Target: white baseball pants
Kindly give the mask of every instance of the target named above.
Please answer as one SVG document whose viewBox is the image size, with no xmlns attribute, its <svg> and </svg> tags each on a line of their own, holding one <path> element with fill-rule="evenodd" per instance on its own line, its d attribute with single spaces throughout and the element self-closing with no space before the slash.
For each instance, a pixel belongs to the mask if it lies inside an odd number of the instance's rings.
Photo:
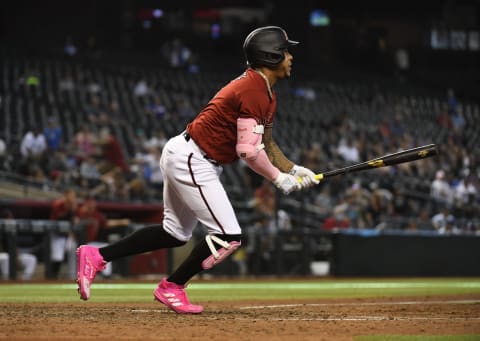
<svg viewBox="0 0 480 341">
<path fill-rule="evenodd" d="M 193 230 L 199 221 L 212 234 L 241 234 L 241 230 L 233 208 L 219 177 L 222 170 L 222 166 L 217 166 L 204 158 L 205 154 L 192 139 L 188 140 L 181 134 L 170 139 L 163 149 L 160 164 L 164 179 L 163 199 L 164 203 L 164 214 L 163 225 L 165 230 L 177 239 L 187 241 L 191 238 Z"/>
</svg>

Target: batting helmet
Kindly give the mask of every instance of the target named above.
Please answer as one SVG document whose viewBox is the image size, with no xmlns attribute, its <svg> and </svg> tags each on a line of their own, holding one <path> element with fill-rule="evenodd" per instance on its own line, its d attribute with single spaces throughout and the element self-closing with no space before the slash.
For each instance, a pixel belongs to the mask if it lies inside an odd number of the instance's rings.
<svg viewBox="0 0 480 341">
<path fill-rule="evenodd" d="M 288 48 L 290 46 L 296 45 L 300 42 L 289 40 L 285 30 L 277 26 L 267 26 L 258 28 L 251 32 L 246 38 L 244 42 L 243 49 L 247 63 L 247 65 L 254 67 L 264 66 L 273 68 L 283 61 L 285 57 L 284 53 Z"/>
</svg>

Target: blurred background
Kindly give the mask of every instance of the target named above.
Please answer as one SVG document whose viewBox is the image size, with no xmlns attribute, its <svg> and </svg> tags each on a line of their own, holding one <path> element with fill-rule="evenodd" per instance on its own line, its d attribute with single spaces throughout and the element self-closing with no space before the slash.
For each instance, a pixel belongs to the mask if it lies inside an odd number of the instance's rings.
<svg viewBox="0 0 480 341">
<path fill-rule="evenodd" d="M 320 172 L 364 161 L 384 154 L 431 143 L 439 144 L 440 156 L 427 160 L 338 177 L 307 191 L 283 196 L 240 162 L 225 167 L 222 177 L 244 231 L 244 247 L 233 257 L 204 276 L 479 276 L 480 242 L 480 134 L 480 0 L 437 1 L 324 1 L 302 0 L 287 4 L 271 1 L 154 1 L 129 0 L 39 1 L 19 0 L 0 3 L 0 190 L 1 268 L 3 279 L 58 279 L 75 277 L 75 248 L 81 243 L 110 243 L 146 224 L 161 223 L 163 179 L 157 164 L 167 138 L 179 134 L 219 88 L 246 69 L 242 49 L 244 37 L 257 26 L 280 25 L 300 44 L 291 51 L 294 56 L 293 77 L 277 85 L 278 109 L 274 138 L 290 159 Z M 190 246 L 173 251 L 158 251 L 119 261 L 103 274 L 105 278 L 153 276 L 170 271 Z M 202 238 L 204 231 L 200 226 L 195 238 Z"/>
</svg>

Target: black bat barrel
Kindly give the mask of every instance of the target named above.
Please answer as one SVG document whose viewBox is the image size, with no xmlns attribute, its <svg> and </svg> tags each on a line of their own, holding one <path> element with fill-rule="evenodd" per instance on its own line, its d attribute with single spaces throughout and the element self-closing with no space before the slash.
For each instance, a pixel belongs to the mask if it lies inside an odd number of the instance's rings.
<svg viewBox="0 0 480 341">
<path fill-rule="evenodd" d="M 428 145 L 414 148 L 386 155 L 364 162 L 338 169 L 322 173 L 324 178 L 354 172 L 375 168 L 383 167 L 408 162 L 419 160 L 437 155 L 438 151 L 436 144 L 430 144 Z"/>
</svg>

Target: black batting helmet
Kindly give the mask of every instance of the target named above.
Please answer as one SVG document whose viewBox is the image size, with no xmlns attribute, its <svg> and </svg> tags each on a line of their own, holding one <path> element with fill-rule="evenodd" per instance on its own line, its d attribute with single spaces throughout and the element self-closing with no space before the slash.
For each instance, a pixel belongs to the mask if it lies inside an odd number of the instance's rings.
<svg viewBox="0 0 480 341">
<path fill-rule="evenodd" d="M 247 63 L 247 65 L 254 67 L 264 66 L 273 68 L 283 61 L 285 57 L 284 52 L 290 46 L 296 45 L 300 42 L 289 40 L 285 30 L 277 26 L 267 26 L 258 28 L 251 32 L 246 38 L 244 42 L 243 49 Z"/>
</svg>

